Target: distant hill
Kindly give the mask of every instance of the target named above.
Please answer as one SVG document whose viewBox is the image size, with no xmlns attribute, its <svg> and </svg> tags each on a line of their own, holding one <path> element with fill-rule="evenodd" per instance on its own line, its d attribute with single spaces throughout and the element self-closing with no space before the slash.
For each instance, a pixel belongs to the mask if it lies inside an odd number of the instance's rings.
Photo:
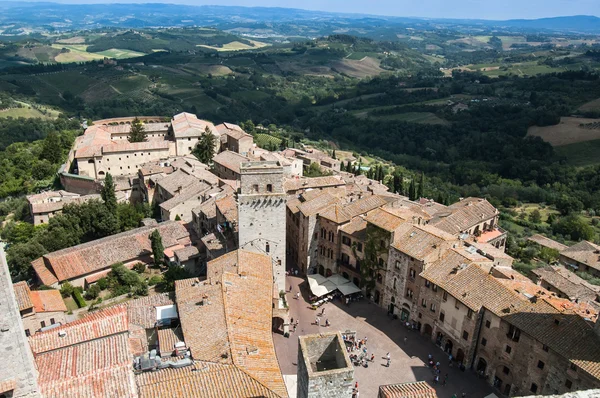
<svg viewBox="0 0 600 398">
<path fill-rule="evenodd" d="M 91 4 L 83 5 L 50 3 L 0 2 L 0 35 L 13 35 L 28 32 L 49 32 L 79 29 L 91 29 L 108 27 L 135 28 L 201 26 L 209 26 L 224 30 L 234 29 L 258 37 L 307 37 L 324 36 L 341 32 L 361 36 L 368 36 L 376 39 L 393 40 L 396 29 L 410 27 L 421 29 L 462 27 L 469 28 L 501 28 L 524 31 L 568 31 L 584 33 L 600 33 L 600 18 L 592 16 L 573 16 L 527 20 L 490 21 L 486 20 L 410 18 L 312 11 L 288 8 L 223 6 L 195 6 L 154 3 L 148 4 Z"/>
</svg>

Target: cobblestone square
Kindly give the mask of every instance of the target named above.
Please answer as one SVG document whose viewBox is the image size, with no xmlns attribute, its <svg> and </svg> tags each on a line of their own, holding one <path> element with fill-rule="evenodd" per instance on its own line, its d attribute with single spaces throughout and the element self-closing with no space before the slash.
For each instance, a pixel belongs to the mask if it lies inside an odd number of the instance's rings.
<svg viewBox="0 0 600 398">
<path fill-rule="evenodd" d="M 301 277 L 287 276 L 286 281 L 286 290 L 292 285 L 292 293 L 288 294 L 291 318 L 299 321 L 298 329 L 287 338 L 279 334 L 274 334 L 274 341 L 277 355 L 283 375 L 296 375 L 298 336 L 326 331 L 356 331 L 358 339 L 367 338 L 368 358 L 373 353 L 376 359 L 366 368 L 360 366 L 355 368 L 355 379 L 359 384 L 360 397 L 376 397 L 379 385 L 416 381 L 426 381 L 435 388 L 440 398 L 450 398 L 455 392 L 459 398 L 463 392 L 469 398 L 481 398 L 491 393 L 493 389 L 475 376 L 474 372 L 467 370 L 463 372 L 456 368 L 448 366 L 448 359 L 441 349 L 417 332 L 408 330 L 399 320 L 391 320 L 387 315 L 385 310 L 364 300 L 346 305 L 339 301 L 327 304 L 313 311 L 306 300 L 309 294 L 307 283 Z M 433 372 L 426 364 L 429 353 L 441 364 L 440 383 L 433 385 Z M 321 327 L 315 324 L 316 317 L 324 307 L 324 313 L 321 317 Z M 389 351 L 392 364 L 387 368 L 385 356 Z M 448 373 L 448 383 L 443 387 L 442 382 Z M 300 299 L 295 299 L 295 294 L 300 290 L 301 294 Z M 323 326 L 328 318 L 331 327 Z"/>
</svg>

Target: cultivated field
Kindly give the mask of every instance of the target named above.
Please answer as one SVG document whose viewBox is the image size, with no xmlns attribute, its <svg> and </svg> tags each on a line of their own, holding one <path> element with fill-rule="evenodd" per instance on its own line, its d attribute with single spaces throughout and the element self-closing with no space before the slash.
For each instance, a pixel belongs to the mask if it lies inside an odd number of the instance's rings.
<svg viewBox="0 0 600 398">
<path fill-rule="evenodd" d="M 567 117 L 562 117 L 561 121 L 558 125 L 541 127 L 537 126 L 530 127 L 527 134 L 529 136 L 538 136 L 553 146 L 561 146 L 576 143 L 600 139 L 600 128 L 589 128 L 583 126 L 600 122 L 600 119 L 594 119 Z"/>
<path fill-rule="evenodd" d="M 332 67 L 339 72 L 352 77 L 361 78 L 378 75 L 384 71 L 384 70 L 380 68 L 380 61 L 371 57 L 365 57 L 359 60 L 344 59 L 340 61 L 335 61 L 332 63 Z"/>
<path fill-rule="evenodd" d="M 264 47 L 269 46 L 269 44 L 252 40 L 248 40 L 255 46 L 251 46 L 244 43 L 238 41 L 234 41 L 226 44 L 220 47 L 204 45 L 198 45 L 198 47 L 202 47 L 211 49 L 219 51 L 236 51 L 245 50 L 258 49 Z"/>
<path fill-rule="evenodd" d="M 592 140 L 594 141 L 581 142 L 562 146 L 554 148 L 559 155 L 566 157 L 568 163 L 574 166 L 584 166 L 600 164 L 600 140 Z"/>
<path fill-rule="evenodd" d="M 581 106 L 578 110 L 583 112 L 590 111 L 600 111 L 600 99 L 596 99 L 586 103 Z"/>
</svg>

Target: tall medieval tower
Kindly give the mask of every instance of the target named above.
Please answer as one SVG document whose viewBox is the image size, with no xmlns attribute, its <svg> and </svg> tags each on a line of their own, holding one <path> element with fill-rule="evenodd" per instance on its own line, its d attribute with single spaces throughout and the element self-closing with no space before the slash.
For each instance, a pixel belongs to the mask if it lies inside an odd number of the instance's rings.
<svg viewBox="0 0 600 398">
<path fill-rule="evenodd" d="M 279 292 L 285 289 L 286 229 L 286 196 L 283 186 L 283 167 L 277 162 L 248 162 L 240 164 L 241 188 L 238 197 L 239 248 L 271 256 L 273 264 L 273 278 Z"/>
</svg>

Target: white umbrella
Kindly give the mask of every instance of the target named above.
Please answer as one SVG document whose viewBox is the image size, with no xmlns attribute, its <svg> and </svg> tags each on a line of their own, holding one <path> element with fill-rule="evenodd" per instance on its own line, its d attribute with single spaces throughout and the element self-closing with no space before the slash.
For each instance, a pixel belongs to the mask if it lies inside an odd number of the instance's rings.
<svg viewBox="0 0 600 398">
<path fill-rule="evenodd" d="M 346 284 L 350 282 L 351 281 L 338 274 L 335 274 L 326 279 L 336 285 L 342 285 Z"/>
<path fill-rule="evenodd" d="M 361 292 L 361 289 L 357 287 L 354 283 L 350 283 L 346 284 L 337 286 L 337 289 L 345 296 L 352 294 Z"/>
</svg>

